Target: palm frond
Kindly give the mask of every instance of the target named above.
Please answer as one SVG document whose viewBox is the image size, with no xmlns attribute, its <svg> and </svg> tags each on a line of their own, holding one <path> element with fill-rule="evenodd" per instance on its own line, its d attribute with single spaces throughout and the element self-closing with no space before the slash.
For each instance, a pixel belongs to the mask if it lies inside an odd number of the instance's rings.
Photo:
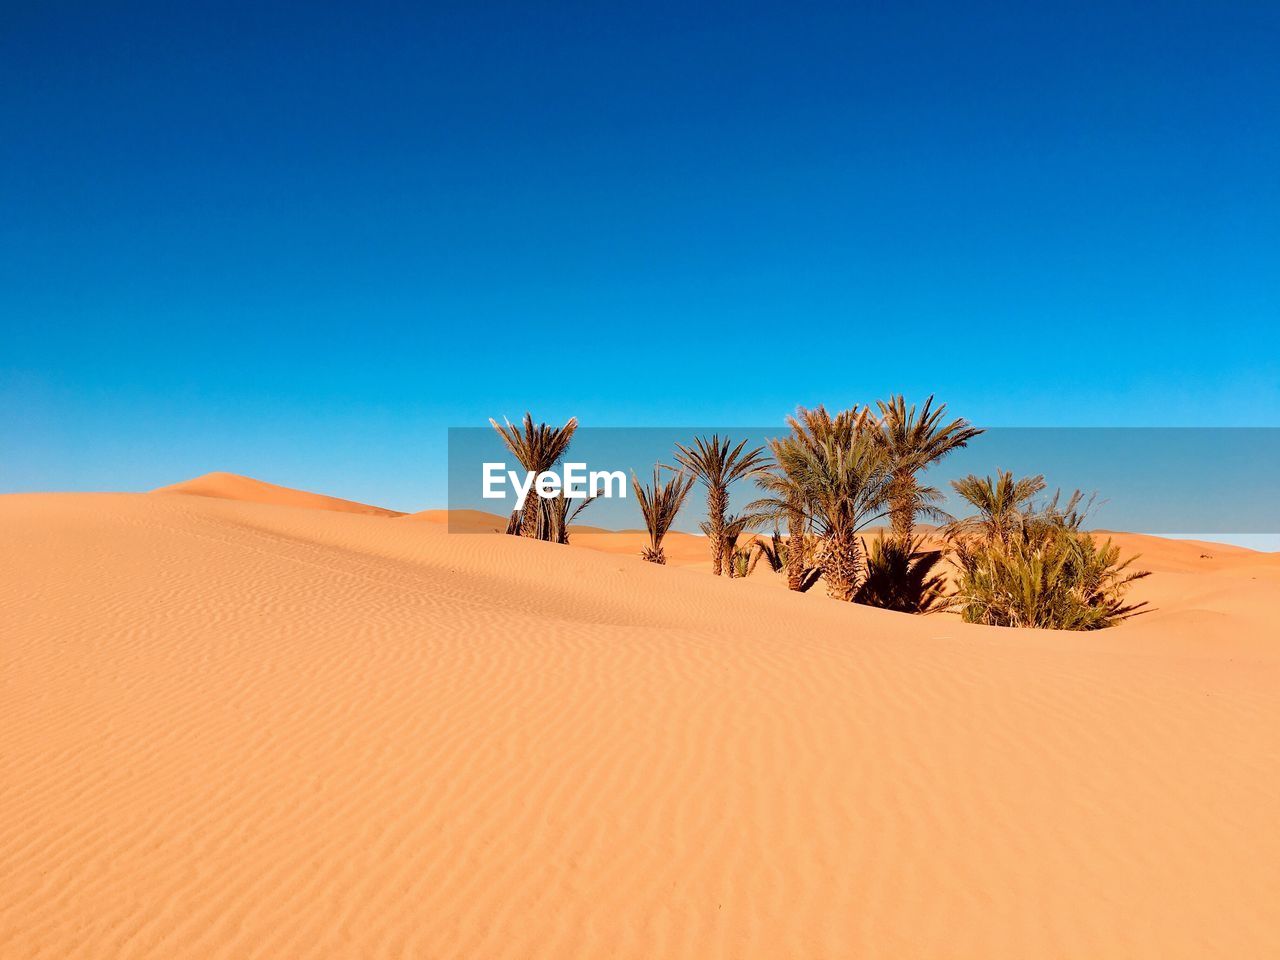
<svg viewBox="0 0 1280 960">
<path fill-rule="evenodd" d="M 578 426 L 578 420 L 572 417 L 561 427 L 554 427 L 544 423 L 534 424 L 531 413 L 527 411 L 519 428 L 504 418 L 504 425 L 490 417 L 490 423 L 509 450 L 526 470 L 536 475 L 552 469 L 565 455 Z M 544 509 L 538 504 L 541 499 L 531 493 L 523 507 L 519 531 L 522 536 L 549 539 L 552 525 L 540 519 Z"/>
<path fill-rule="evenodd" d="M 954 450 L 967 446 L 968 442 L 983 432 L 962 418 L 944 424 L 946 404 L 933 408 L 934 396 L 930 396 L 918 411 L 914 404 L 908 407 L 903 394 L 877 403 L 880 415 L 873 435 L 886 456 L 893 481 L 890 497 L 892 507 L 890 514 L 895 536 L 910 541 L 915 518 L 930 507 L 929 489 L 920 485 L 919 474 Z"/>
</svg>

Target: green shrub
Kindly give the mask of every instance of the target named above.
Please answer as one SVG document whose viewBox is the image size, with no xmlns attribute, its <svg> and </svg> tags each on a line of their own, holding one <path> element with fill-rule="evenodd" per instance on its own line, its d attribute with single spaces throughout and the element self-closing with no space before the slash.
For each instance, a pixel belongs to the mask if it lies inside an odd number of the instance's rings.
<svg viewBox="0 0 1280 960">
<path fill-rule="evenodd" d="M 1130 569 L 1135 557 L 1121 559 L 1120 548 L 1109 539 L 1100 544 L 1082 526 L 1089 504 L 1082 504 L 1079 491 L 1060 509 L 1057 497 L 1040 509 L 1026 503 L 1011 505 L 995 516 L 965 492 L 994 485 L 971 477 L 953 484 L 962 496 L 979 506 L 982 515 L 953 530 L 957 574 L 955 601 L 965 621 L 990 625 L 1075 630 L 1102 629 L 1144 611 L 1146 603 L 1128 604 L 1124 598 L 1129 586 L 1149 572 Z"/>
</svg>

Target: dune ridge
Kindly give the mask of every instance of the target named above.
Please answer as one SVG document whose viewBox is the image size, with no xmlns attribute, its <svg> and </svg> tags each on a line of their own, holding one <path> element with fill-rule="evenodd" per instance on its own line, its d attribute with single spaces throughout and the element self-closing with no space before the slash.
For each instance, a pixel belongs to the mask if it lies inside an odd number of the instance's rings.
<svg viewBox="0 0 1280 960">
<path fill-rule="evenodd" d="M 0 955 L 18 957 L 1160 957 L 1268 957 L 1280 954 L 1280 837 L 1273 824 L 1280 793 L 1280 678 L 1273 634 L 1280 579 L 1270 554 L 1208 572 L 1191 564 L 1158 613 L 1094 635 L 1002 630 L 837 604 L 616 555 L 506 537 L 451 535 L 439 524 L 236 498 L 156 493 L 0 496 L 4 543 L 0 606 L 6 643 L 0 740 Z"/>
<path fill-rule="evenodd" d="M 400 517 L 403 513 L 358 502 L 278 485 L 238 474 L 223 472 L 211 472 L 189 480 L 158 488 L 152 492 L 158 494 L 182 494 L 283 506 L 334 511 L 388 517 Z"/>
</svg>

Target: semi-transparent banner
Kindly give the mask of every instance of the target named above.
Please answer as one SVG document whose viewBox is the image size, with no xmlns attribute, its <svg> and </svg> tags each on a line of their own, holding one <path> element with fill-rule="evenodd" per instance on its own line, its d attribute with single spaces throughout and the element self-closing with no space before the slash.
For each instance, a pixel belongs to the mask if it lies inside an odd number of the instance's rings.
<svg viewBox="0 0 1280 960">
<path fill-rule="evenodd" d="M 1280 428 L 1017 428 L 990 428 L 927 470 L 921 480 L 942 492 L 941 510 L 960 517 L 968 512 L 949 483 L 968 474 L 994 475 L 998 469 L 1012 471 L 1015 476 L 1043 475 L 1050 489 L 1098 495 L 1089 523 L 1091 528 L 1171 535 L 1280 535 Z M 631 485 L 632 474 L 650 483 L 655 465 L 676 466 L 676 443 L 688 445 L 697 437 L 725 436 L 752 449 L 787 433 L 778 427 L 579 427 L 566 453 L 545 478 L 531 477 L 492 427 L 450 427 L 448 441 L 448 504 L 450 511 L 478 511 L 507 519 L 524 496 L 575 494 L 590 489 L 600 493 L 578 516 L 575 523 L 616 530 L 644 527 Z M 705 500 L 697 487 L 676 527 L 694 533 L 705 516 Z M 762 494 L 748 478 L 730 487 L 730 510 L 738 510 Z M 449 522 L 453 533 L 481 529 L 471 512 Z"/>
</svg>

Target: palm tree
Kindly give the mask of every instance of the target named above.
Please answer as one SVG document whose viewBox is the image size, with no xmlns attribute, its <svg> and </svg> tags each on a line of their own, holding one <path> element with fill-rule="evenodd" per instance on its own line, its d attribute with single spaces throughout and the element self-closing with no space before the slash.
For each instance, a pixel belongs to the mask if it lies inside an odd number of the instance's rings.
<svg viewBox="0 0 1280 960">
<path fill-rule="evenodd" d="M 896 395 L 889 402 L 877 401 L 880 412 L 879 429 L 874 435 L 887 456 L 892 480 L 890 492 L 890 514 L 892 534 L 904 543 L 911 541 L 916 514 L 924 513 L 942 521 L 950 519 L 934 506 L 942 494 L 935 488 L 921 485 L 918 476 L 920 472 L 983 432 L 961 418 L 944 425 L 945 403 L 932 410 L 934 396 L 930 396 L 919 410 L 913 405 L 908 408 L 903 395 Z"/>
<path fill-rule="evenodd" d="M 759 524 L 764 519 L 761 514 L 748 512 L 740 515 L 730 515 L 725 518 L 722 530 L 722 556 L 724 560 L 724 568 L 730 578 L 740 575 L 738 566 L 733 562 L 737 552 L 737 543 L 743 533 Z M 709 521 L 699 524 L 703 534 L 709 537 L 714 535 Z"/>
<path fill-rule="evenodd" d="M 779 452 L 779 440 L 770 440 L 773 457 L 773 467 L 759 469 L 755 475 L 756 484 L 771 495 L 750 505 L 749 509 L 764 511 L 778 520 L 785 521 L 788 531 L 787 576 L 789 589 L 799 591 L 806 590 L 805 541 L 809 523 L 806 495 L 796 477 L 788 475 Z M 832 416 L 822 404 L 812 410 L 799 406 L 795 415 L 786 419 L 791 431 L 791 440 L 805 448 L 815 450 L 828 440 L 847 445 L 867 428 L 868 420 L 867 409 L 855 407 Z"/>
<path fill-rule="evenodd" d="M 844 601 L 851 600 L 856 586 L 859 563 L 859 532 L 869 523 L 883 515 L 891 480 L 884 454 L 877 443 L 867 436 L 852 431 L 847 435 L 830 437 L 819 443 L 810 444 L 794 436 L 777 442 L 774 449 L 781 471 L 794 482 L 809 511 L 814 528 L 823 540 L 822 568 L 829 596 Z"/>
<path fill-rule="evenodd" d="M 958 535 L 977 533 L 986 541 L 1007 543 L 1010 537 L 1026 520 L 1031 501 L 1047 487 L 1043 475 L 1014 479 L 1012 472 L 997 469 L 995 477 L 979 477 L 973 474 L 950 482 L 957 494 L 977 510 L 977 516 L 950 524 L 946 530 L 953 539 Z"/>
<path fill-rule="evenodd" d="M 717 433 L 708 438 L 699 437 L 688 447 L 677 443 L 676 461 L 707 488 L 707 495 L 709 538 L 711 542 L 713 571 L 716 576 L 722 575 L 725 517 L 728 504 L 728 490 L 731 484 L 765 465 L 764 448 L 760 447 L 744 452 L 746 439 L 733 446 L 730 438 L 721 439 Z"/>
<path fill-rule="evenodd" d="M 644 517 L 649 536 L 649 545 L 642 549 L 641 555 L 646 561 L 665 565 L 666 561 L 662 545 L 663 539 L 672 526 L 694 483 L 694 478 L 682 472 L 674 474 L 666 483 L 661 482 L 659 470 L 655 465 L 652 486 L 641 485 L 633 472 L 632 483 Z"/>
<path fill-rule="evenodd" d="M 563 427 L 556 428 L 543 423 L 534 426 L 531 414 L 527 412 L 523 419 L 522 430 L 505 421 L 505 428 L 490 417 L 490 422 L 511 452 L 526 470 L 535 476 L 552 468 L 566 453 L 578 424 L 576 418 L 570 418 Z M 523 506 L 520 533 L 522 537 L 537 538 L 539 534 L 540 497 L 531 488 Z"/>
<path fill-rule="evenodd" d="M 582 498 L 576 507 L 570 508 L 573 501 L 561 490 L 552 498 L 540 499 L 539 526 L 538 538 L 556 543 L 569 544 L 569 527 L 583 510 L 597 498 L 598 494 L 592 494 Z"/>
</svg>

